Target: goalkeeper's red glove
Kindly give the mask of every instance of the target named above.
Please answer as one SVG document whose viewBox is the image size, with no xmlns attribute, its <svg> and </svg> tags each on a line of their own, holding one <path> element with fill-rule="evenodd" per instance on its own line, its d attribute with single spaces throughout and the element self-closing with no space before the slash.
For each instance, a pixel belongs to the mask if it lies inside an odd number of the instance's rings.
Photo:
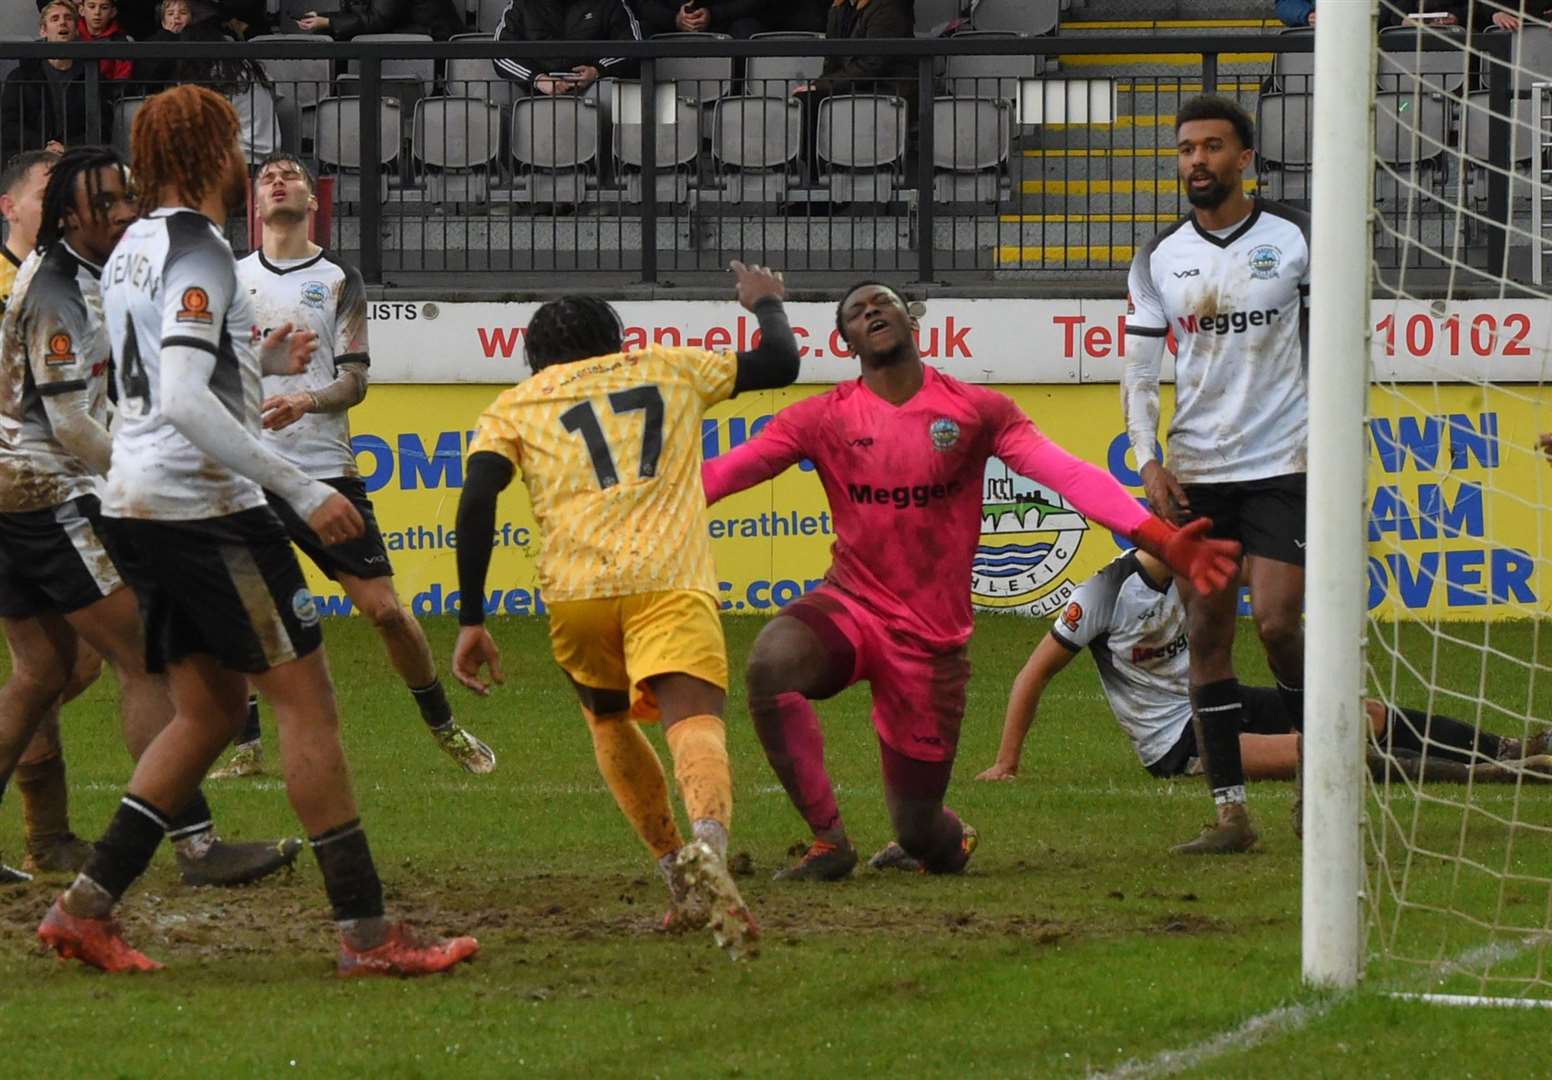
<svg viewBox="0 0 1552 1080">
<path fill-rule="evenodd" d="M 1197 518 L 1178 529 L 1159 518 L 1150 516 L 1137 530 L 1132 538 L 1137 545 L 1165 562 L 1174 573 L 1187 579 L 1199 594 L 1206 595 L 1222 590 L 1237 579 L 1241 546 L 1237 541 L 1210 538 L 1206 535 L 1211 526 L 1210 518 Z"/>
</svg>

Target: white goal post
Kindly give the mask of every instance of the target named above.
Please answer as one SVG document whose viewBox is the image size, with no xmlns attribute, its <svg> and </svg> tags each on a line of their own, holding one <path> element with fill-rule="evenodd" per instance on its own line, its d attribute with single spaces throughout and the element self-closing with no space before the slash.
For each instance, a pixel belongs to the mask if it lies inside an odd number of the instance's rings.
<svg viewBox="0 0 1552 1080">
<path fill-rule="evenodd" d="M 1367 582 L 1365 432 L 1369 378 L 1370 219 L 1375 67 L 1374 0 L 1343 0 L 1320 4 L 1315 39 L 1310 297 L 1305 712 L 1303 779 L 1302 965 L 1305 982 L 1325 988 L 1352 988 L 1360 976 L 1362 952 L 1361 906 L 1364 713 L 1362 703 Z"/>
</svg>

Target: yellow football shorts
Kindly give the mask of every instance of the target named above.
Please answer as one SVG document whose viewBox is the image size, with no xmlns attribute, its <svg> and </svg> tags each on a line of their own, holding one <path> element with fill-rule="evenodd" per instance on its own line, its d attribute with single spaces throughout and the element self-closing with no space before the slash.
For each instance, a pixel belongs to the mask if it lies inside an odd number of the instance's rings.
<svg viewBox="0 0 1552 1080">
<path fill-rule="evenodd" d="M 594 711 L 614 711 L 605 703 L 616 695 L 627 695 L 632 718 L 645 723 L 658 720 L 657 703 L 644 681 L 656 676 L 677 673 L 688 674 L 725 690 L 729 681 L 725 642 L 716 602 L 708 593 L 692 590 L 671 590 L 624 596 L 549 603 L 549 627 L 554 657 L 588 702 L 586 691 L 594 691 Z"/>
</svg>

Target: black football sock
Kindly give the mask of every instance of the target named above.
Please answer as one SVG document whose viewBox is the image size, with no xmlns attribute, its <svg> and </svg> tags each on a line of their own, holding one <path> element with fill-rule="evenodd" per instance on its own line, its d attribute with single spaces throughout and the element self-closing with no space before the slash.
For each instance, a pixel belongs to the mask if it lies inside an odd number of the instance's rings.
<svg viewBox="0 0 1552 1080">
<path fill-rule="evenodd" d="M 1193 711 L 1193 722 L 1202 763 L 1215 803 L 1220 805 L 1246 802 L 1245 783 L 1239 744 L 1243 713 L 1242 693 L 1238 679 L 1227 679 L 1192 688 L 1190 694 Z"/>
<path fill-rule="evenodd" d="M 322 872 L 335 921 L 341 924 L 382 918 L 384 910 L 382 885 L 374 866 L 363 827 L 358 818 L 308 839 Z"/>
<path fill-rule="evenodd" d="M 67 892 L 66 907 L 76 915 L 91 917 L 104 917 L 133 881 L 143 873 L 169 827 L 167 815 L 152 804 L 131 794 L 126 794 L 80 875 Z"/>
<path fill-rule="evenodd" d="M 454 717 L 442 685 L 439 679 L 434 679 L 429 685 L 419 688 L 409 688 L 425 723 L 432 728 L 439 728 L 450 722 Z"/>
<path fill-rule="evenodd" d="M 1518 745 L 1518 741 L 1480 730 L 1466 723 L 1438 714 L 1431 715 L 1419 710 L 1390 707 L 1387 711 L 1387 730 L 1391 748 L 1448 760 L 1472 763 L 1484 757 L 1489 760 L 1503 760 Z"/>
<path fill-rule="evenodd" d="M 211 810 L 201 790 L 197 789 L 181 811 L 169 819 L 166 837 L 182 855 L 193 858 L 201 857 L 215 839 L 214 828 Z"/>
<path fill-rule="evenodd" d="M 1277 690 L 1285 711 L 1295 731 L 1303 732 L 1304 727 L 1304 690 L 1301 679 L 1298 686 L 1290 686 L 1281 676 L 1275 678 Z"/>
<path fill-rule="evenodd" d="M 234 745 L 242 745 L 259 742 L 261 738 L 259 703 L 258 695 L 250 695 L 248 699 L 246 717 L 243 728 L 234 740 Z"/>
</svg>

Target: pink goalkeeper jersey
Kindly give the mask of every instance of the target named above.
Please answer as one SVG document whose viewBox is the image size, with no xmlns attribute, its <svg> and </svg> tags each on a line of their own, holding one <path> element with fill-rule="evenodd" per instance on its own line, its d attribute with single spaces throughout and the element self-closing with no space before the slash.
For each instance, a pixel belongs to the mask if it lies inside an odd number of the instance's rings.
<svg viewBox="0 0 1552 1080">
<path fill-rule="evenodd" d="M 812 460 L 827 494 L 837 534 L 827 579 L 933 650 L 963 645 L 972 632 L 971 572 L 981 533 L 983 480 L 988 459 L 995 456 L 1017 472 L 1062 494 L 1080 513 L 1129 537 L 1149 515 L 1108 473 L 1071 455 L 1041 434 L 1008 396 L 966 383 L 926 367 L 923 387 L 907 402 L 895 407 L 877 396 L 858 379 L 782 409 L 755 439 L 704 463 L 702 473 L 708 504 L 771 478 L 804 458 Z"/>
</svg>

